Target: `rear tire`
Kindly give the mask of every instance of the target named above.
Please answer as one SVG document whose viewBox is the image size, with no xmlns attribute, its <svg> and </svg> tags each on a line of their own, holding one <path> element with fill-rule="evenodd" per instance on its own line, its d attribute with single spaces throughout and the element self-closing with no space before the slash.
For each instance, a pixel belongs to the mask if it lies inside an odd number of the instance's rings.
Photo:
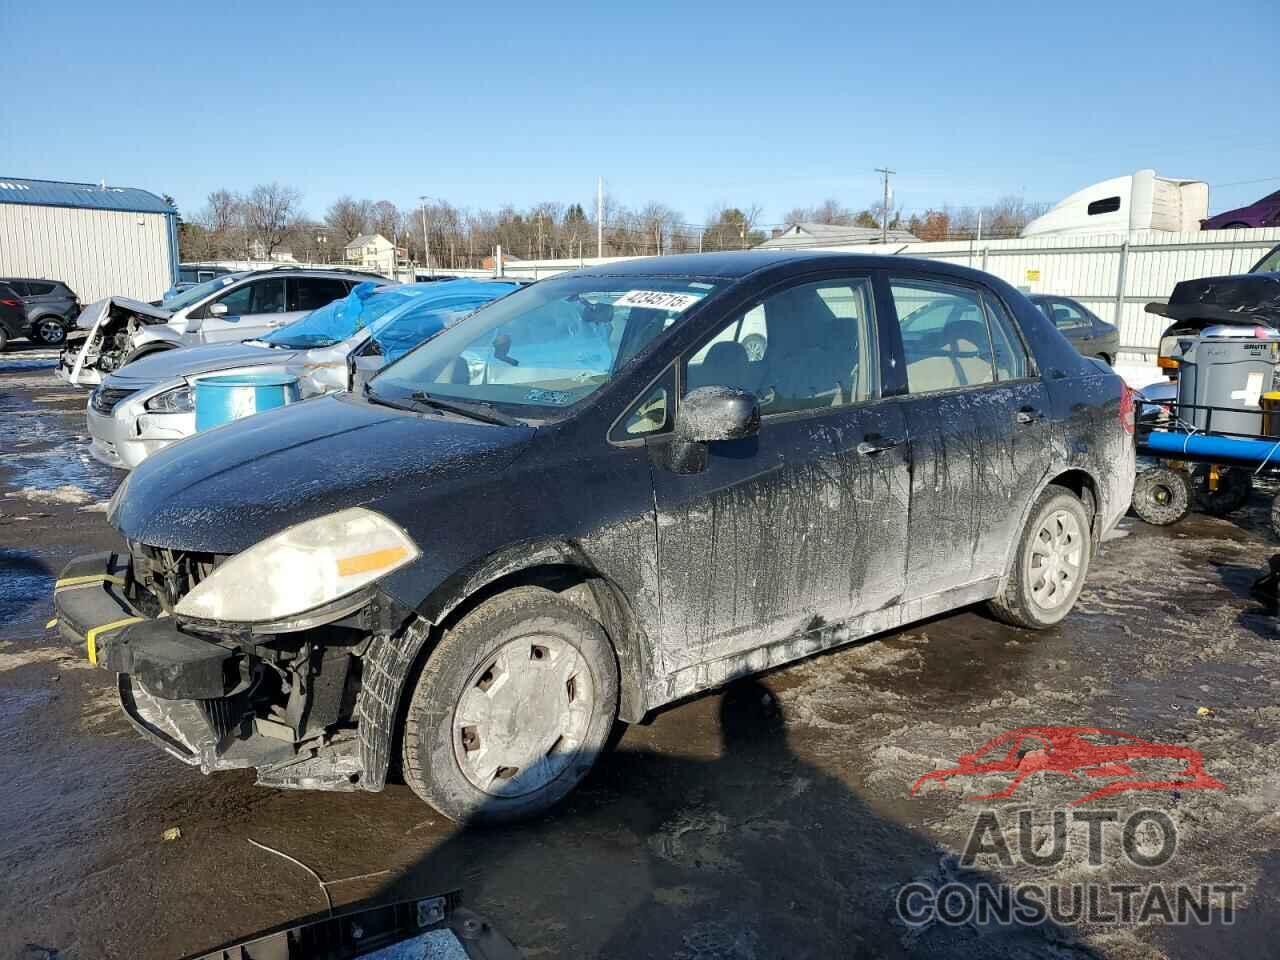
<svg viewBox="0 0 1280 960">
<path fill-rule="evenodd" d="M 1190 479 L 1185 473 L 1167 468 L 1157 467 L 1140 472 L 1136 477 L 1131 504 L 1134 511 L 1141 519 L 1150 524 L 1160 526 L 1170 525 L 1184 518 L 1190 510 L 1192 496 Z"/>
<path fill-rule="evenodd" d="M 1213 516 L 1224 517 L 1246 504 L 1252 492 L 1252 475 L 1247 469 L 1236 467 L 1218 467 L 1214 487 L 1210 483 L 1212 466 L 1202 463 L 1191 472 L 1195 503 L 1200 510 Z"/>
<path fill-rule="evenodd" d="M 1092 552 L 1092 542 L 1089 512 L 1077 496 L 1065 487 L 1049 485 L 1034 504 L 1022 533 L 1005 586 L 987 605 L 991 613 L 1005 623 L 1029 629 L 1046 629 L 1060 622 L 1072 609 L 1083 586 Z"/>
<path fill-rule="evenodd" d="M 33 339 L 42 344 L 49 346 L 58 346 L 66 341 L 66 330 L 62 322 L 57 317 L 45 317 L 36 321 L 32 327 Z"/>
<path fill-rule="evenodd" d="M 403 741 L 403 774 L 415 793 L 443 815 L 457 822 L 508 821 L 539 815 L 567 795 L 583 778 L 609 743 L 617 715 L 619 692 L 618 663 L 604 629 L 577 606 L 544 588 L 523 585 L 485 600 L 445 633 L 424 665 L 407 710 Z"/>
</svg>

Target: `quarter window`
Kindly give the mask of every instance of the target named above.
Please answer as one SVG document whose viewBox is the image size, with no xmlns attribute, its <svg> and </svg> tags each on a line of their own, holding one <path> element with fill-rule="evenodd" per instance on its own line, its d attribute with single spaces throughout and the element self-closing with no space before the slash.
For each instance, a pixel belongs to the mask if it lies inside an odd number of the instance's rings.
<svg viewBox="0 0 1280 960">
<path fill-rule="evenodd" d="M 995 381 L 995 365 L 991 340 L 981 299 L 976 292 L 968 288 L 938 282 L 896 280 L 891 282 L 891 293 L 899 321 L 905 357 L 909 393 L 916 394 L 991 383 Z"/>
<path fill-rule="evenodd" d="M 1026 352 L 1013 321 L 1008 312 L 1000 302 L 991 297 L 984 297 L 983 301 L 986 309 L 993 348 L 997 377 L 1001 381 L 1024 378 L 1029 375 L 1029 364 Z"/>
<path fill-rule="evenodd" d="M 872 292 L 868 278 L 840 278 L 809 283 L 781 290 L 734 317 L 688 359 L 684 381 L 686 390 L 712 385 L 727 386 L 755 393 L 765 416 L 860 402 L 873 396 L 874 370 Z"/>
</svg>

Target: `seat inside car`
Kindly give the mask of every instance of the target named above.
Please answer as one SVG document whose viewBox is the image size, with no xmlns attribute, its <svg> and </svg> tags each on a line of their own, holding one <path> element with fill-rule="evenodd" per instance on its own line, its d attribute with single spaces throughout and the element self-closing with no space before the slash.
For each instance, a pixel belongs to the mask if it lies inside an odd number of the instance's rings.
<svg viewBox="0 0 1280 960">
<path fill-rule="evenodd" d="M 778 293 L 767 305 L 769 348 L 764 361 L 767 367 L 761 401 L 769 404 L 772 412 L 848 403 L 855 378 L 856 358 L 852 354 L 856 336 L 855 320 L 835 317 L 812 285 Z"/>
<path fill-rule="evenodd" d="M 932 355 L 913 360 L 907 367 L 909 387 L 912 393 L 989 383 L 994 380 L 990 354 L 989 335 L 984 324 L 963 314 L 974 314 L 973 309 L 962 311 L 960 318 L 949 319 L 941 332 L 941 344 L 931 350 Z"/>
</svg>

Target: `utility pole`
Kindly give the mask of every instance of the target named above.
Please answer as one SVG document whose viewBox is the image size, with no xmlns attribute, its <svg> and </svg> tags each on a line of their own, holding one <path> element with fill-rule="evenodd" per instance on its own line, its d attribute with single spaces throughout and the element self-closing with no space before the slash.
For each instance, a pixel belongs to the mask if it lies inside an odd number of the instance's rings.
<svg viewBox="0 0 1280 960">
<path fill-rule="evenodd" d="M 429 198 L 424 195 L 420 197 L 422 225 L 424 240 L 424 254 L 425 264 L 429 274 L 431 273 L 430 260 L 429 236 L 427 223 L 426 202 Z"/>
<path fill-rule="evenodd" d="M 597 199 L 597 257 L 603 257 L 603 178 L 598 176 Z"/>
<path fill-rule="evenodd" d="M 876 168 L 876 172 L 883 174 L 883 195 L 882 218 L 882 244 L 887 244 L 887 236 L 889 212 L 889 200 L 890 194 L 889 177 L 897 172 L 886 168 Z"/>
</svg>

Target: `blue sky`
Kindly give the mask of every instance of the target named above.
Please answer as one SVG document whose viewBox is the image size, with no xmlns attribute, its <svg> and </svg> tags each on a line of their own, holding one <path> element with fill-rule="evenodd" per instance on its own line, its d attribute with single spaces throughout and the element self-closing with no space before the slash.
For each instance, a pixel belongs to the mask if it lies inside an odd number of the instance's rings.
<svg viewBox="0 0 1280 960">
<path fill-rule="evenodd" d="M 590 202 L 598 174 L 624 204 L 662 201 L 699 223 L 714 203 L 760 204 L 767 222 L 829 196 L 861 208 L 878 196 L 877 166 L 895 168 L 895 200 L 908 211 L 944 203 L 979 204 L 1009 193 L 1049 202 L 1096 180 L 1153 165 L 1160 174 L 1207 179 L 1214 212 L 1249 202 L 1280 184 L 1220 185 L 1279 176 L 1280 15 L 1271 0 L 1259 2 L 1009 4 L 797 2 L 532 4 L 269 3 L 0 2 L 0 34 L 15 40 L 0 60 L 0 175 L 109 182 L 169 193 L 191 214 L 211 190 L 277 180 L 299 187 L 313 216 L 344 192 L 409 205 L 424 192 L 472 208 L 549 200 Z"/>
</svg>

